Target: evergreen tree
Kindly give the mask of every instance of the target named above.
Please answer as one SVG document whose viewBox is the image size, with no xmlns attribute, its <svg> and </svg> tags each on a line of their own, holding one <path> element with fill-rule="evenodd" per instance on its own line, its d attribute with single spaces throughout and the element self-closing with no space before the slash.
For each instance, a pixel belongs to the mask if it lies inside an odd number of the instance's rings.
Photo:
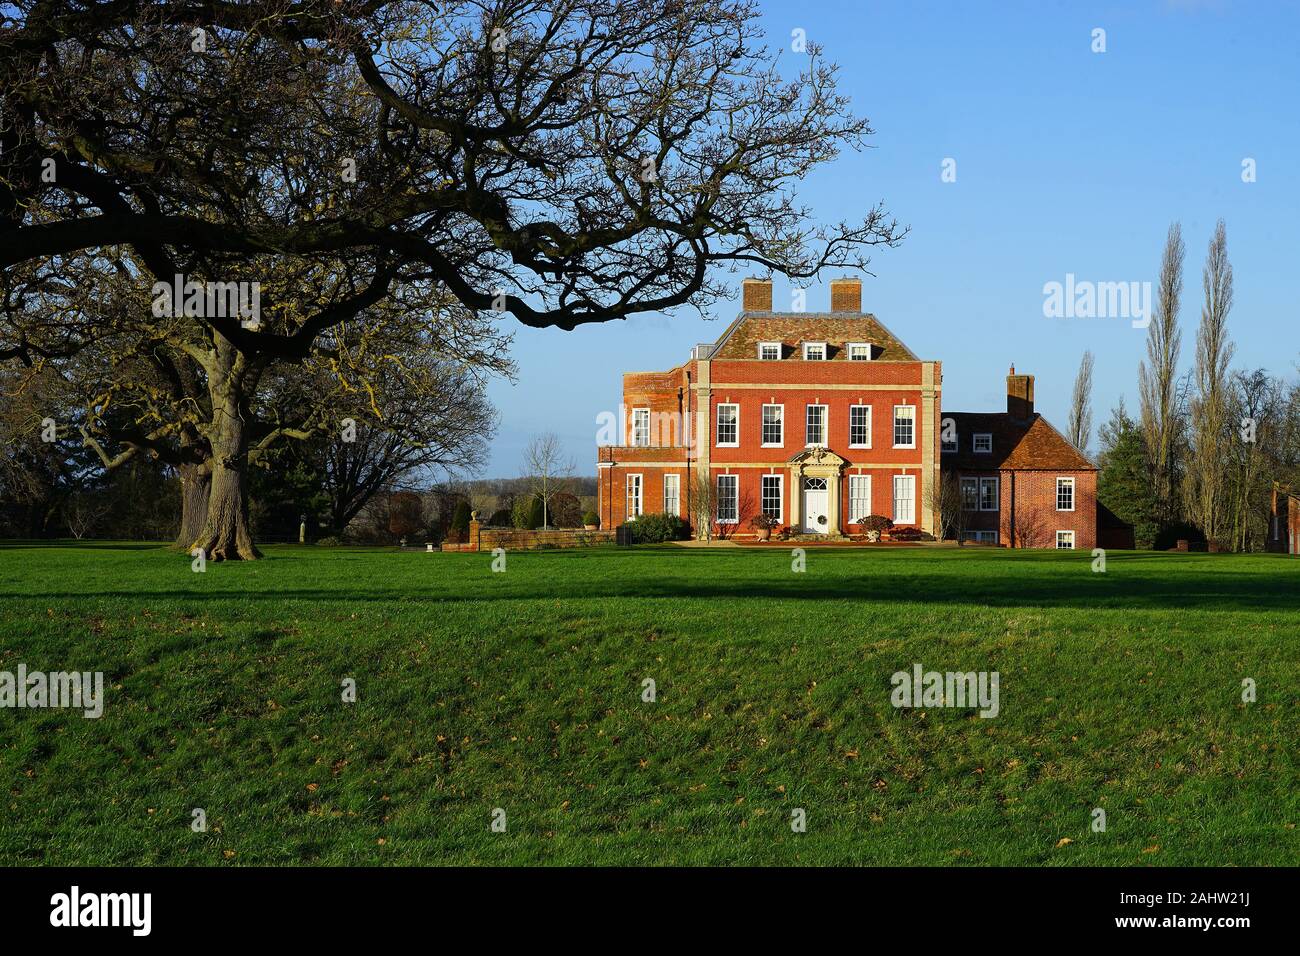
<svg viewBox="0 0 1300 956">
<path fill-rule="evenodd" d="M 1098 478 L 1098 499 L 1117 516 L 1134 526 L 1135 545 L 1140 548 L 1151 548 L 1160 526 L 1159 517 L 1160 504 L 1154 491 L 1147 467 L 1147 450 L 1141 426 L 1128 416 L 1121 398 L 1120 404 L 1112 411 L 1110 420 L 1100 429 L 1102 450 L 1100 458 L 1101 468 Z"/>
</svg>

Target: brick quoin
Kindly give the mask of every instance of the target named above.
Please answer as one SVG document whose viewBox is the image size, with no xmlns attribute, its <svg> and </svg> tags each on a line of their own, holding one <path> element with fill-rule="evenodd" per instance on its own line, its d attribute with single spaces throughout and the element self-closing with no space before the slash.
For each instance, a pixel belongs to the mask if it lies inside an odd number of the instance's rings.
<svg viewBox="0 0 1300 956">
<path fill-rule="evenodd" d="M 948 470 L 961 477 L 997 477 L 997 510 L 964 513 L 964 530 L 993 532 L 1001 546 L 1055 547 L 1057 531 L 1073 531 L 1075 549 L 1092 549 L 1097 541 L 1096 468 L 1034 410 L 1034 377 L 1011 371 L 1007 378 L 1007 412 L 946 414 L 942 409 L 942 363 L 920 360 L 872 315 L 861 311 L 861 281 L 852 278 L 832 281 L 830 313 L 772 313 L 770 280 L 746 279 L 743 284 L 743 311 L 716 342 L 696 347 L 687 363 L 663 372 L 629 372 L 624 375 L 619 444 L 598 448 L 599 515 L 606 530 L 626 522 L 628 475 L 641 475 L 641 513 L 663 512 L 665 475 L 678 476 L 678 514 L 689 521 L 692 476 L 707 474 L 714 488 L 720 474 L 736 475 L 741 521 L 729 531 L 739 538 L 754 535 L 747 521 L 759 510 L 763 475 L 781 475 L 783 490 L 778 522 L 792 526 L 802 503 L 801 475 L 839 475 L 827 483 L 838 517 L 830 536 L 858 536 L 864 529 L 850 520 L 850 477 L 870 475 L 870 513 L 895 518 L 894 477 L 913 478 L 913 526 L 938 534 L 938 517 L 927 505 L 927 492 Z M 805 424 L 809 404 L 826 405 L 825 456 L 797 471 L 807 451 Z M 762 410 L 765 405 L 783 406 L 783 441 L 777 448 L 762 442 Z M 718 406 L 735 405 L 740 413 L 736 445 L 718 444 Z M 913 408 L 913 447 L 894 447 L 895 406 Z M 850 444 L 850 409 L 869 406 L 869 448 Z M 1057 478 L 1074 478 L 1074 510 L 1057 511 Z M 957 424 L 958 448 L 941 446 L 942 424 L 950 419 Z M 826 343 L 827 359 L 804 359 L 803 343 Z M 637 409 L 648 411 L 650 438 L 636 432 Z M 850 360 L 850 346 L 867 346 L 870 361 Z M 759 358 L 761 343 L 776 345 L 780 358 Z M 979 434 L 983 455 L 971 447 Z"/>
</svg>

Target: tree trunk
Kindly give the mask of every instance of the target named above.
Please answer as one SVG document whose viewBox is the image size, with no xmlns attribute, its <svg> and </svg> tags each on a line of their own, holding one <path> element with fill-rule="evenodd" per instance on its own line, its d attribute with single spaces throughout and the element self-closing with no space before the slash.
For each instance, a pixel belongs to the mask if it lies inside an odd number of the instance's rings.
<svg viewBox="0 0 1300 956">
<path fill-rule="evenodd" d="M 208 561 L 249 560 L 261 557 L 261 553 L 254 547 L 249 529 L 247 485 L 248 449 L 246 409 L 233 388 L 228 386 L 213 396 L 213 422 L 210 436 L 212 448 L 210 487 L 206 518 L 203 527 L 192 548 L 202 548 Z"/>
<path fill-rule="evenodd" d="M 205 528 L 207 515 L 211 484 L 211 477 L 206 465 L 187 464 L 179 466 L 182 504 L 180 530 L 173 547 L 188 552 L 192 550 Z"/>
</svg>

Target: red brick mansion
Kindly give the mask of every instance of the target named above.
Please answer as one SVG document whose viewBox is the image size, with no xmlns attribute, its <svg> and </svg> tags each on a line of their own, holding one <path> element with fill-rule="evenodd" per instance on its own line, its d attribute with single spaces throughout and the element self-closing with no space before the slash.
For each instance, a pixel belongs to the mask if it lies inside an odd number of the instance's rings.
<svg viewBox="0 0 1300 956">
<path fill-rule="evenodd" d="M 861 311 L 861 280 L 833 280 L 830 312 L 774 313 L 771 281 L 746 279 L 743 286 L 743 310 L 714 343 L 696 346 L 687 362 L 667 372 L 633 372 L 624 374 L 621 443 L 599 447 L 598 479 L 601 526 L 609 529 L 647 513 L 668 512 L 697 524 L 691 498 L 705 478 L 716 530 L 741 536 L 754 535 L 752 521 L 760 512 L 798 535 L 856 538 L 865 534 L 863 519 L 876 514 L 938 537 L 942 476 L 947 475 L 947 512 L 961 514 L 955 525 L 962 538 L 1007 546 L 1092 549 L 1097 543 L 1096 467 L 1034 410 L 1034 378 L 1010 371 L 1005 412 L 944 412 L 941 362 L 919 358 L 873 315 Z"/>
</svg>

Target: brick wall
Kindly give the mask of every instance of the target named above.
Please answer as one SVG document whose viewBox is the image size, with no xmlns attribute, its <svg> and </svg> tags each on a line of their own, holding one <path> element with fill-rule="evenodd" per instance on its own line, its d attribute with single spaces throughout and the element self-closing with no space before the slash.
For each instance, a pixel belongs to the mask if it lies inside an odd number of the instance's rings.
<svg viewBox="0 0 1300 956">
<path fill-rule="evenodd" d="M 491 551 L 499 547 L 508 550 L 520 550 L 535 549 L 544 546 L 562 548 L 582 547 L 613 543 L 615 538 L 614 530 L 589 531 L 574 529 L 529 530 L 485 528 L 471 521 L 470 540 L 462 544 L 443 543 L 443 551 Z"/>
<path fill-rule="evenodd" d="M 1096 471 L 1004 471 L 1001 475 L 1000 541 L 1019 547 L 1055 548 L 1057 530 L 1075 531 L 1075 550 L 1091 550 L 1096 547 Z M 1059 476 L 1075 478 L 1074 511 L 1059 511 L 1056 507 L 1056 481 Z"/>
</svg>

